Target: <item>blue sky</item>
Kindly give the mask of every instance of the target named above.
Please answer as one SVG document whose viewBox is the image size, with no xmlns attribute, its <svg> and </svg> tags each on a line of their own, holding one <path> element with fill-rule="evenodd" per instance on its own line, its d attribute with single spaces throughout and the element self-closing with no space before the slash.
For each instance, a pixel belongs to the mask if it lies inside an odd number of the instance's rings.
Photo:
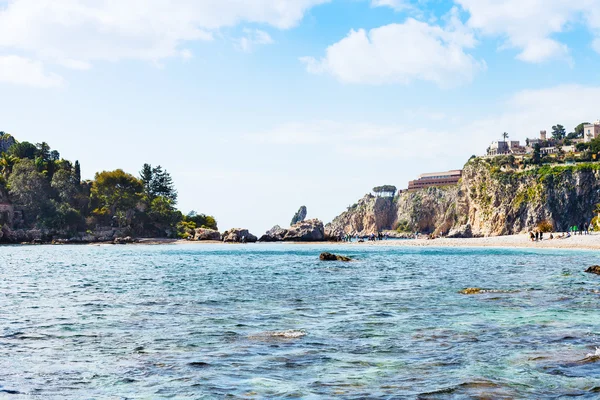
<svg viewBox="0 0 600 400">
<path fill-rule="evenodd" d="M 66 158 L 80 160 L 84 177 L 91 178 L 96 171 L 120 168 L 135 174 L 145 162 L 162 165 L 172 173 L 180 192 L 180 209 L 215 214 L 221 228 L 248 227 L 258 235 L 275 224 L 286 225 L 300 205 L 307 205 L 310 216 L 329 221 L 377 184 L 393 184 L 402 189 L 421 172 L 460 168 L 471 154 L 480 154 L 506 130 L 512 138 L 522 140 L 561 122 L 570 130 L 579 122 L 600 119 L 600 0 L 563 1 L 507 0 L 404 1 L 400 0 L 178 0 L 134 0 L 123 3 L 109 0 L 0 0 L 0 128 L 25 141 L 47 141 Z"/>
</svg>

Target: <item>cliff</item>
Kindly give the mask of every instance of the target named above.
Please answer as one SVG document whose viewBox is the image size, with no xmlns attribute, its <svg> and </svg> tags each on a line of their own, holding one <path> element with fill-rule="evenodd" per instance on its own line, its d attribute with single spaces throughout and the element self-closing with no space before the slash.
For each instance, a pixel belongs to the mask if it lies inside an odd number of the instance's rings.
<svg viewBox="0 0 600 400">
<path fill-rule="evenodd" d="M 488 159 L 474 158 L 465 165 L 462 178 L 458 185 L 447 187 L 435 187 L 402 193 L 395 198 L 379 198 L 368 195 L 332 221 L 326 228 L 331 236 L 347 233 L 363 235 L 383 230 L 397 230 L 402 232 L 445 233 L 456 230 L 475 236 L 493 236 L 519 233 L 534 229 L 540 223 L 551 224 L 556 231 L 566 231 L 569 226 L 582 224 L 593 219 L 595 206 L 600 200 L 600 164 L 593 163 L 562 166 L 547 166 L 519 169 L 509 163 L 502 164 L 500 159 Z"/>
</svg>

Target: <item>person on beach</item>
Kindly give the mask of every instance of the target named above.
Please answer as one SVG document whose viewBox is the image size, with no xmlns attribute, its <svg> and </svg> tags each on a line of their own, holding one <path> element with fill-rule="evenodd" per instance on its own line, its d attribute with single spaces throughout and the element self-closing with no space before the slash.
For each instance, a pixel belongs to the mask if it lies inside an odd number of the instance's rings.
<svg viewBox="0 0 600 400">
<path fill-rule="evenodd" d="M 549 240 L 553 240 L 554 238 L 553 234 L 551 233 L 550 232 Z"/>
<path fill-rule="evenodd" d="M 535 234 L 535 241 L 537 242 L 539 239 L 539 233 L 536 229 Z"/>
<path fill-rule="evenodd" d="M 534 231 L 530 231 L 529 233 L 530 235 L 530 239 L 533 243 L 535 240 L 535 236 L 533 232 Z"/>
<path fill-rule="evenodd" d="M 540 231 L 539 240 L 542 241 L 543 239 L 543 233 L 544 232 Z"/>
</svg>

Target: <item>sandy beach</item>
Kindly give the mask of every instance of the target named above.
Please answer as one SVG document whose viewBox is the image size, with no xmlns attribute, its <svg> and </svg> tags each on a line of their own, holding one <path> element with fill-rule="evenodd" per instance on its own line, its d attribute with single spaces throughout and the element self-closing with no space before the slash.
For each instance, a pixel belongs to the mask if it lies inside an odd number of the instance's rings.
<svg viewBox="0 0 600 400">
<path fill-rule="evenodd" d="M 393 240 L 370 243 L 372 245 L 409 246 L 412 247 L 486 247 L 509 248 L 535 248 L 558 249 L 581 249 L 600 250 L 600 234 L 595 234 L 586 235 L 575 235 L 568 238 L 558 239 L 549 239 L 549 234 L 546 234 L 544 240 L 535 242 L 531 241 L 528 234 L 523 234 L 493 237 L 475 238 L 447 239 L 449 238 L 434 239 Z M 357 243 L 357 245 L 363 245 L 363 243 Z"/>
<path fill-rule="evenodd" d="M 292 245 L 313 245 L 318 244 L 341 245 L 364 246 L 390 246 L 413 247 L 484 247 L 507 248 L 533 248 L 556 249 L 569 249 L 600 250 L 600 233 L 586 235 L 575 235 L 568 238 L 558 239 L 548 239 L 548 237 L 541 241 L 533 242 L 529 239 L 529 235 L 525 234 L 491 237 L 450 239 L 446 238 L 440 239 L 425 239 L 385 240 L 381 241 L 360 243 L 356 242 L 349 243 L 345 242 L 294 242 L 278 243 L 281 245 L 287 244 Z M 183 244 L 212 245 L 216 244 L 229 245 L 226 243 L 215 241 L 195 241 L 168 239 L 141 239 L 138 244 L 143 245 L 172 244 Z M 265 245 L 273 243 L 257 243 L 248 245 Z"/>
</svg>

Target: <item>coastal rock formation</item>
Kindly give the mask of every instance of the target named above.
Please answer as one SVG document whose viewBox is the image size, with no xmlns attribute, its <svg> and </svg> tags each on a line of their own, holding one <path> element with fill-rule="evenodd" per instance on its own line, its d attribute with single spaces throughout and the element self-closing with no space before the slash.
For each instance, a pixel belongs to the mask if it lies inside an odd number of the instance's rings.
<svg viewBox="0 0 600 400">
<path fill-rule="evenodd" d="M 204 228 L 196 228 L 195 231 L 194 240 L 197 241 L 220 241 L 221 239 L 221 234 L 216 230 Z"/>
<path fill-rule="evenodd" d="M 391 198 L 376 197 L 368 194 L 331 222 L 326 228 L 327 237 L 330 239 L 335 238 L 339 238 L 346 234 L 365 236 L 386 229 L 391 229 L 391 227 L 397 219 L 397 206 Z"/>
<path fill-rule="evenodd" d="M 571 225 L 580 225 L 593 219 L 595 205 L 600 202 L 600 163 L 563 166 L 547 166 L 522 168 L 501 164 L 501 160 L 493 159 L 473 158 L 464 167 L 461 180 L 456 186 L 434 187 L 401 193 L 393 199 L 375 197 L 369 194 L 333 220 L 326 228 L 327 234 L 333 236 L 348 234 L 363 236 L 381 231 L 392 230 L 408 234 L 416 232 L 455 237 L 470 237 L 493 236 L 523 233 L 537 228 L 538 224 L 550 225 L 557 231 L 566 231 Z"/>
<path fill-rule="evenodd" d="M 278 242 L 283 241 L 284 238 L 288 231 L 288 230 L 282 228 L 278 225 L 275 225 L 275 226 L 266 232 L 259 240 L 259 242 Z"/>
<path fill-rule="evenodd" d="M 600 266 L 596 265 L 590 267 L 585 270 L 586 273 L 591 273 L 595 274 L 600 275 Z"/>
<path fill-rule="evenodd" d="M 454 229 L 450 230 L 446 237 L 451 238 L 469 238 L 473 237 L 471 226 L 470 224 L 466 224 Z"/>
<path fill-rule="evenodd" d="M 297 213 L 296 212 L 291 221 L 290 226 L 292 226 L 300 222 L 303 222 L 306 218 L 307 214 L 307 210 L 306 206 L 301 206 Z"/>
<path fill-rule="evenodd" d="M 352 261 L 352 259 L 348 257 L 334 254 L 326 252 L 322 253 L 321 252 L 319 259 L 322 261 L 342 261 L 347 262 Z"/>
<path fill-rule="evenodd" d="M 244 242 L 249 243 L 253 243 L 257 242 L 258 238 L 250 233 L 247 229 L 235 228 L 225 231 L 222 235 L 222 241 L 226 243 L 240 243 Z"/>
<path fill-rule="evenodd" d="M 325 240 L 325 233 L 324 229 L 323 222 L 317 219 L 313 219 L 300 222 L 290 227 L 283 239 L 285 241 L 310 242 L 323 241 Z"/>
</svg>

